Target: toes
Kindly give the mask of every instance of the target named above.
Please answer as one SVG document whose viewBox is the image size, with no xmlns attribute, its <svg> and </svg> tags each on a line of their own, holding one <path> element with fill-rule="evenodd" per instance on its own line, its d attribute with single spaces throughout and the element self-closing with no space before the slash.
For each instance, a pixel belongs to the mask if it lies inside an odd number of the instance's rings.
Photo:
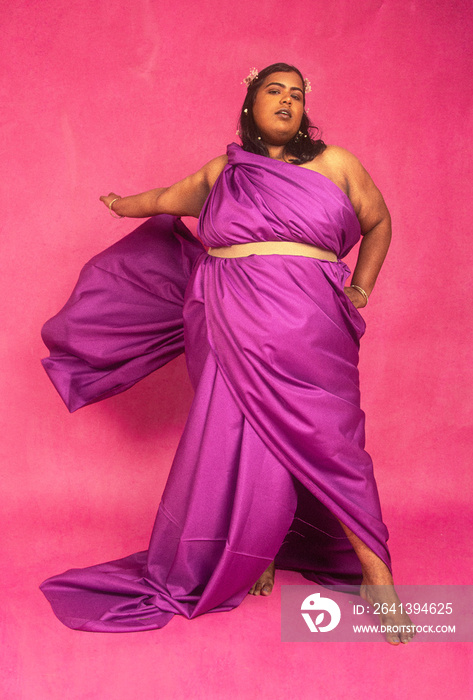
<svg viewBox="0 0 473 700">
<path fill-rule="evenodd" d="M 397 646 L 401 644 L 407 644 L 412 640 L 414 635 L 409 633 L 401 633 L 400 635 L 396 634 L 386 635 L 386 641 L 392 645 Z"/>
<path fill-rule="evenodd" d="M 272 591 L 273 587 L 273 583 L 269 582 L 263 582 L 259 581 L 249 590 L 249 594 L 257 596 L 261 595 L 266 596 L 270 595 Z"/>
<path fill-rule="evenodd" d="M 253 595 L 257 596 L 261 594 L 261 584 L 258 580 L 250 590 L 249 593 Z"/>
<path fill-rule="evenodd" d="M 401 634 L 401 642 L 404 644 L 408 644 L 413 639 L 414 635 L 412 633 L 409 633 L 405 634 Z"/>
<path fill-rule="evenodd" d="M 274 570 L 275 572 L 274 561 L 265 571 L 260 578 L 252 587 L 249 591 L 249 594 L 257 596 L 261 595 L 266 596 L 270 595 L 273 589 L 274 583 Z"/>
</svg>

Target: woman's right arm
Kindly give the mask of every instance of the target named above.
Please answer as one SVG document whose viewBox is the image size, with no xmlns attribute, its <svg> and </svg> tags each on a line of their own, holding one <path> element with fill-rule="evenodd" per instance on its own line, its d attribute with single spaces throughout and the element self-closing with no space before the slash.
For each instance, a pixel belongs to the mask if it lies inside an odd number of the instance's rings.
<svg viewBox="0 0 473 700">
<path fill-rule="evenodd" d="M 205 201 L 213 185 L 227 163 L 227 156 L 219 156 L 208 163 L 195 173 L 168 187 L 154 189 L 137 195 L 122 197 L 114 193 L 99 198 L 108 207 L 115 198 L 112 206 L 113 212 L 119 216 L 138 218 L 145 218 L 164 213 L 179 216 L 193 216 L 198 217 Z"/>
</svg>

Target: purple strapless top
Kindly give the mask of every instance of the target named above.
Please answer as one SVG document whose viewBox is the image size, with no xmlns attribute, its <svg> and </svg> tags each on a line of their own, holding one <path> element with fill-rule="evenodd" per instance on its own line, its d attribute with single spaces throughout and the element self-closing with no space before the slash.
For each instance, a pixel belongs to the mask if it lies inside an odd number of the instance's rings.
<svg viewBox="0 0 473 700">
<path fill-rule="evenodd" d="M 198 228 L 198 236 L 205 245 L 215 247 L 259 241 L 292 241 L 315 245 L 335 252 L 339 258 L 344 257 L 360 238 L 360 225 L 348 196 L 327 177 L 309 169 L 247 152 L 233 142 L 227 147 L 228 163 L 217 180 L 205 203 L 200 216 Z"/>
</svg>

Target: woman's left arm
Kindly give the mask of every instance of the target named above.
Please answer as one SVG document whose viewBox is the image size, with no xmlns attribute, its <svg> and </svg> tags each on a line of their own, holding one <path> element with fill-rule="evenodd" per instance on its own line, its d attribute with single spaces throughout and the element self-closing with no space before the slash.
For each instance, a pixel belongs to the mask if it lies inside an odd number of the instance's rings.
<svg viewBox="0 0 473 700">
<path fill-rule="evenodd" d="M 371 293 L 385 258 L 391 241 L 391 218 L 383 197 L 370 176 L 356 157 L 343 149 L 339 149 L 339 156 L 343 163 L 343 169 L 345 174 L 348 194 L 356 213 L 361 226 L 362 238 L 357 261 L 351 283 L 363 289 L 369 297 Z M 355 287 L 349 286 L 344 289 L 346 294 L 357 308 L 365 306 L 368 300 Z"/>
</svg>

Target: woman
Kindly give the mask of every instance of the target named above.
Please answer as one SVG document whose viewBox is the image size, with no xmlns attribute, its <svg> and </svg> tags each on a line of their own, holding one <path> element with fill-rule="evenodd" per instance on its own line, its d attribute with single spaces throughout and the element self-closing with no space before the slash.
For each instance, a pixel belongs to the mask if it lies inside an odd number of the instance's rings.
<svg viewBox="0 0 473 700">
<path fill-rule="evenodd" d="M 235 144 L 196 173 L 171 186 L 124 198 L 112 193 L 100 198 L 114 216 L 158 217 L 89 263 L 69 304 L 45 326 L 44 336 L 52 355 L 43 364 L 71 410 L 121 391 L 182 350 L 179 317 L 185 287 L 183 311 L 186 360 L 196 395 L 162 499 L 148 552 L 49 579 L 42 587 L 59 618 L 70 627 L 100 632 L 161 628 L 177 612 L 189 616 L 236 607 L 247 592 L 265 596 L 272 591 L 275 566 L 302 571 L 305 577 L 323 584 L 359 584 L 361 596 L 372 602 L 398 603 L 391 575 L 386 529 L 382 521 L 371 461 L 364 449 L 364 416 L 360 409 L 357 366 L 359 341 L 365 324 L 357 309 L 366 305 L 387 252 L 391 236 L 390 217 L 381 194 L 356 158 L 346 151 L 311 138 L 309 121 L 304 111 L 306 84 L 298 70 L 286 64 L 275 64 L 247 78 L 248 91 L 239 120 L 243 149 Z M 139 319 L 143 342 L 139 342 L 134 318 L 130 322 L 136 351 L 130 356 L 125 307 L 113 307 L 113 299 L 131 293 L 138 313 L 149 306 L 149 315 Z M 410 641 L 409 618 L 399 613 L 382 616 L 383 625 L 406 625 L 406 631 L 386 635 L 391 644 Z M 170 216 L 199 216 L 199 236 L 208 253 Z M 358 240 L 363 235 L 351 286 L 344 286 L 350 271 L 340 260 Z M 158 317 L 163 323 L 149 334 L 150 317 Z M 83 298 L 100 300 L 92 311 L 84 306 Z M 169 279 L 176 286 L 169 295 Z"/>
</svg>

